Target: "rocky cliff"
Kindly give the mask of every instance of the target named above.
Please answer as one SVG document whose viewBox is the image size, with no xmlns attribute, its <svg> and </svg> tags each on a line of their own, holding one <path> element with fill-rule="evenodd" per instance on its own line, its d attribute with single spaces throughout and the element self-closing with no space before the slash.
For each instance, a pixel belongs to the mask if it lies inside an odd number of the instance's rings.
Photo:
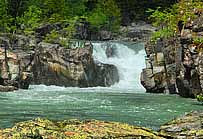
<svg viewBox="0 0 203 139">
<path fill-rule="evenodd" d="M 33 84 L 57 85 L 61 86 L 84 87 L 105 86 L 109 86 L 113 84 L 119 80 L 118 72 L 116 67 L 114 65 L 110 65 L 101 63 L 94 62 L 92 54 L 93 50 L 91 43 L 86 43 L 84 47 L 80 48 L 72 49 L 67 49 L 57 44 L 39 43 L 37 48 L 35 50 L 34 63 L 31 70 L 33 74 Z"/>
<path fill-rule="evenodd" d="M 146 67 L 143 71 L 141 77 L 141 81 L 142 85 L 146 88 L 147 92 L 162 93 L 164 92 L 173 94 L 176 93 L 182 96 L 187 97 L 194 97 L 198 94 L 202 93 L 203 89 L 203 54 L 202 50 L 203 44 L 201 40 L 203 40 L 203 16 L 201 12 L 197 19 L 185 25 L 180 34 L 172 38 L 158 40 L 156 44 L 150 43 L 146 44 L 145 49 L 147 54 L 146 61 Z"/>
<path fill-rule="evenodd" d="M 29 86 L 29 84 L 43 84 L 48 85 L 71 86 L 83 87 L 104 86 L 109 86 L 119 81 L 119 77 L 117 69 L 114 65 L 110 65 L 96 62 L 94 62 L 93 57 L 93 48 L 91 43 L 85 43 L 83 47 L 73 48 L 75 49 L 69 49 L 64 47 L 59 44 L 51 44 L 42 42 L 38 42 L 35 37 L 27 37 L 20 35 L 3 34 L 0 38 L 1 42 L 0 53 L 0 68 L 1 74 L 0 91 L 11 91 L 20 88 L 27 89 Z"/>
</svg>

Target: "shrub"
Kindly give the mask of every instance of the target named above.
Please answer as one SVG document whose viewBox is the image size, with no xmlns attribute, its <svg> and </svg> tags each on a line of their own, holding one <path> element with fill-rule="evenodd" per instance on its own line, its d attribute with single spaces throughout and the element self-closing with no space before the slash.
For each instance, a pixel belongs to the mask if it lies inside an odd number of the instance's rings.
<svg viewBox="0 0 203 139">
<path fill-rule="evenodd" d="M 95 8 L 90 12 L 88 16 L 88 20 L 92 26 L 98 30 L 102 28 L 105 28 L 110 31 L 117 31 L 117 30 L 120 26 L 121 16 L 120 14 L 120 10 L 117 5 L 115 1 L 113 0 L 100 0 L 102 1 L 98 1 Z"/>
<path fill-rule="evenodd" d="M 11 24 L 14 19 L 8 14 L 8 9 L 7 11 L 8 5 L 8 1 L 6 0 L 0 0 L 0 31 L 3 32 L 7 32 L 11 31 L 12 27 Z"/>
<path fill-rule="evenodd" d="M 42 12 L 41 9 L 33 5 L 34 6 L 30 6 L 27 11 L 25 11 L 23 15 L 21 17 L 17 17 L 17 22 L 19 25 L 20 27 L 21 25 L 21 29 L 23 29 L 25 33 L 32 33 L 33 29 L 34 29 L 39 26 L 41 19 Z"/>
<path fill-rule="evenodd" d="M 186 24 L 192 22 L 197 16 L 194 10 L 198 8 L 203 9 L 203 2 L 200 0 L 192 1 L 194 0 L 182 0 L 178 3 L 173 5 L 172 8 L 166 9 L 167 10 L 162 10 L 159 8 L 155 9 L 157 10 L 149 9 L 148 12 L 152 15 L 148 18 L 152 20 L 154 26 L 159 27 L 159 30 L 152 35 L 152 38 L 153 42 L 154 42 L 161 37 L 162 38 L 166 38 L 177 35 L 179 33 L 178 23 L 181 21 L 183 24 L 183 30 L 185 25 Z"/>
<path fill-rule="evenodd" d="M 196 98 L 197 100 L 203 104 L 203 94 L 199 94 L 201 95 L 197 95 Z"/>
</svg>

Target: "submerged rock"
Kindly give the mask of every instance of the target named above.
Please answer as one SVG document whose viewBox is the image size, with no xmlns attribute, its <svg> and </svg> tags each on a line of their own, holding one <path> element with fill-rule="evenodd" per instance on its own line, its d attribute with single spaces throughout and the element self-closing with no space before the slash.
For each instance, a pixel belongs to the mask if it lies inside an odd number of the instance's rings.
<svg viewBox="0 0 203 139">
<path fill-rule="evenodd" d="M 32 138 L 39 139 L 93 139 L 91 138 L 98 139 L 108 139 L 112 138 L 125 139 L 159 139 L 163 139 L 158 133 L 146 128 L 139 127 L 135 126 L 130 126 L 130 125 L 113 122 L 108 122 L 93 120 L 80 121 L 76 120 L 71 120 L 58 122 L 54 122 L 49 120 L 43 119 L 36 119 L 32 121 L 22 122 L 17 124 L 13 127 L 9 129 L 0 130 L 0 138 L 3 139 L 28 139 Z"/>
</svg>

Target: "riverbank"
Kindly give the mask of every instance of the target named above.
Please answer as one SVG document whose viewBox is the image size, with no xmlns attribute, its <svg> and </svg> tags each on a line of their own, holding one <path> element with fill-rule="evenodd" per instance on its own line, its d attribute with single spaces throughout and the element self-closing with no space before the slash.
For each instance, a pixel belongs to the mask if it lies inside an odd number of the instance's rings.
<svg viewBox="0 0 203 139">
<path fill-rule="evenodd" d="M 35 138 L 40 139 L 44 138 L 69 139 L 80 139 L 78 138 L 84 139 L 95 138 L 99 139 L 106 138 L 106 139 L 113 138 L 126 139 L 133 138 L 138 139 L 142 138 L 155 139 L 164 139 L 187 138 L 194 138 L 201 139 L 203 136 L 202 119 L 203 113 L 199 112 L 192 112 L 180 118 L 178 118 L 162 126 L 159 132 L 152 131 L 151 129 L 144 128 L 142 127 L 132 126 L 125 124 L 113 122 L 108 122 L 93 120 L 80 121 L 78 120 L 67 120 L 58 122 L 45 119 L 35 119 L 35 120 L 18 123 L 13 127 L 9 129 L 0 130 L 0 139 L 26 139 Z"/>
</svg>

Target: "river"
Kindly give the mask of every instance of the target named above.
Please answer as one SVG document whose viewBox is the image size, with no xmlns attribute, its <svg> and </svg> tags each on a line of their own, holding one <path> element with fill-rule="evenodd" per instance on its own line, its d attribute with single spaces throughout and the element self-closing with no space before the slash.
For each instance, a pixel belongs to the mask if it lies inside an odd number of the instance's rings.
<svg viewBox="0 0 203 139">
<path fill-rule="evenodd" d="M 108 43 L 102 42 L 96 42 L 94 45 L 94 51 L 93 53 L 95 61 L 98 61 L 109 64 L 113 64 L 118 68 L 120 79 L 118 83 L 110 87 L 79 88 L 73 87 L 63 87 L 39 85 L 34 85 L 30 86 L 29 90 L 19 90 L 14 92 L 0 93 L 0 128 L 10 127 L 17 122 L 28 120 L 39 117 L 46 118 L 53 120 L 76 119 L 93 119 L 109 121 L 117 121 L 151 128 L 157 130 L 160 125 L 176 117 L 184 114 L 193 110 L 199 110 L 203 108 L 196 100 L 192 99 L 182 98 L 176 95 L 156 94 L 152 94 L 146 93 L 140 82 L 140 73 L 145 64 L 144 57 L 145 59 L 145 54 L 142 43 L 138 44 L 119 43 L 115 42 Z M 115 49 L 115 53 L 113 57 L 108 58 L 105 53 L 106 47 L 110 45 Z"/>
</svg>

